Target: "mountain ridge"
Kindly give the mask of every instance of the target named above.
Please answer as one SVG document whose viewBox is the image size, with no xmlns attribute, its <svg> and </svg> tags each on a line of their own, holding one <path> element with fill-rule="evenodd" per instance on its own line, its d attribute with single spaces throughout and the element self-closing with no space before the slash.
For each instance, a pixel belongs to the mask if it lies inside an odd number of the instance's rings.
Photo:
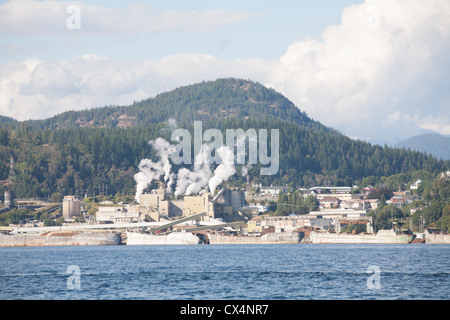
<svg viewBox="0 0 450 320">
<path fill-rule="evenodd" d="M 164 122 L 172 118 L 181 123 L 191 123 L 195 120 L 204 120 L 234 118 L 251 119 L 280 120 L 289 121 L 311 129 L 337 133 L 335 129 L 330 128 L 310 118 L 289 100 L 280 93 L 261 84 L 253 81 L 233 78 L 223 78 L 212 81 L 205 81 L 198 83 L 184 86 L 158 94 L 154 97 L 145 99 L 126 106 L 107 106 L 76 111 L 67 111 L 49 118 L 41 120 L 28 120 L 23 122 L 34 128 L 62 129 L 75 128 L 88 128 L 97 127 L 122 128 L 137 127 Z"/>
<path fill-rule="evenodd" d="M 404 148 L 426 153 L 430 154 L 437 158 L 440 158 L 444 160 L 450 160 L 450 137 L 436 133 L 428 133 L 414 136 L 397 143 L 395 147 L 400 148 Z"/>
</svg>

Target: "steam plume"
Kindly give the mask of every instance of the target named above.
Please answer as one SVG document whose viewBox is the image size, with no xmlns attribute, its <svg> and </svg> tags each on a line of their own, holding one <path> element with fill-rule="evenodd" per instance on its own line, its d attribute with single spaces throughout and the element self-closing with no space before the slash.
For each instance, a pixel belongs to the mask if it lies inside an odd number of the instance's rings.
<svg viewBox="0 0 450 320">
<path fill-rule="evenodd" d="M 158 138 L 155 140 L 148 143 L 155 148 L 160 159 L 157 163 L 149 159 L 144 159 L 140 161 L 139 168 L 139 172 L 135 174 L 134 178 L 137 183 L 137 187 L 135 199 L 139 202 L 139 197 L 143 192 L 146 187 L 154 180 L 158 179 L 164 174 L 164 180 L 167 184 L 168 179 L 170 184 L 172 183 L 169 179 L 172 177 L 173 182 L 173 176 L 171 174 L 171 165 L 169 159 L 170 155 L 175 151 L 175 147 L 168 142 L 162 138 Z"/>
<path fill-rule="evenodd" d="M 208 161 L 208 157 L 210 153 L 210 147 L 204 143 L 195 159 L 194 165 L 194 169 L 195 170 L 191 171 L 185 168 L 180 169 L 177 176 L 177 185 L 175 193 L 176 197 L 184 193 L 187 195 L 194 193 L 199 193 L 205 190 L 212 175 Z"/>
<path fill-rule="evenodd" d="M 213 174 L 210 168 L 209 158 L 211 153 L 211 147 L 206 144 L 202 145 L 200 151 L 196 156 L 194 164 L 193 171 L 191 171 L 186 168 L 181 168 L 176 175 L 171 170 L 170 156 L 175 152 L 176 148 L 163 138 L 159 138 L 149 143 L 156 151 L 160 159 L 156 162 L 149 159 L 143 159 L 139 164 L 139 171 L 134 177 L 137 184 L 135 197 L 138 202 L 140 196 L 153 180 L 159 180 L 162 176 L 166 183 L 167 191 L 171 192 L 171 187 L 176 180 L 175 196 L 177 197 L 183 194 L 189 195 L 195 193 L 200 193 L 205 192 L 209 189 L 212 194 L 219 184 L 226 180 L 236 172 L 234 165 L 234 156 L 232 151 L 226 146 L 222 146 L 216 150 L 221 159 L 221 163 L 216 169 Z"/>
<path fill-rule="evenodd" d="M 212 194 L 219 184 L 226 180 L 236 172 L 234 165 L 234 156 L 231 150 L 226 146 L 221 146 L 217 151 L 223 162 L 218 166 L 214 172 L 214 176 L 209 180 L 209 189 Z"/>
</svg>

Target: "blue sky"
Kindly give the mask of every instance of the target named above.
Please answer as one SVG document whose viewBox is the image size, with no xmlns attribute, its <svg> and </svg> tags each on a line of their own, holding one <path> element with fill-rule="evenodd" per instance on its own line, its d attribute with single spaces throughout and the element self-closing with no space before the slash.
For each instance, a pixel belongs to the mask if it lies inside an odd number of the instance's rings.
<svg viewBox="0 0 450 320">
<path fill-rule="evenodd" d="M 428 132 L 450 134 L 450 97 L 447 89 L 450 85 L 448 52 L 450 48 L 450 2 L 443 0 L 379 0 L 259 1 L 253 0 L 223 1 L 64 1 L 10 0 L 0 2 L 0 114 L 21 120 L 46 118 L 67 110 L 114 105 L 127 105 L 179 86 L 222 77 L 236 77 L 257 81 L 282 93 L 313 118 L 354 138 L 377 143 L 393 143 L 419 133 Z M 79 10 L 79 28 L 68 28 L 68 19 L 73 18 L 73 12 L 66 9 L 75 5 Z"/>
<path fill-rule="evenodd" d="M 315 1 L 307 0 L 263 1 L 259 0 L 207 1 L 146 1 L 149 5 L 159 12 L 171 10 L 200 12 L 209 9 L 239 10 L 250 14 L 247 19 L 214 28 L 197 32 L 178 30 L 151 34 L 143 32 L 125 36 L 110 34 L 91 35 L 88 28 L 84 26 L 83 12 L 80 12 L 81 22 L 81 30 L 67 30 L 56 37 L 43 34 L 36 36 L 17 36 L 3 31 L 0 37 L 2 46 L 13 43 L 24 50 L 2 52 L 2 61 L 19 61 L 31 58 L 47 60 L 62 59 L 92 53 L 109 57 L 135 59 L 161 58 L 182 52 L 210 54 L 226 59 L 235 59 L 257 57 L 268 59 L 275 59 L 281 56 L 289 45 L 295 41 L 308 37 L 320 39 L 321 33 L 329 24 L 340 24 L 341 10 L 349 5 L 361 3 L 361 0 L 329 0 Z M 90 1 L 85 3 L 105 8 L 126 8 L 138 2 L 134 1 Z M 64 16 L 59 27 L 63 27 Z M 0 1 L 1 5 L 10 1 Z M 66 2 L 69 4 L 77 2 Z"/>
</svg>

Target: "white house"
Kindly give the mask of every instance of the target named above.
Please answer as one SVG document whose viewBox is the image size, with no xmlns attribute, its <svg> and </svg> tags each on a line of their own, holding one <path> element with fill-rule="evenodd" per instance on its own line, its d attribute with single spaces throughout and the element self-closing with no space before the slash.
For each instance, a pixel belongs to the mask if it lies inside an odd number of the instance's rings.
<svg viewBox="0 0 450 320">
<path fill-rule="evenodd" d="M 417 190 L 419 185 L 422 181 L 419 179 L 417 180 L 411 184 L 410 189 L 413 190 Z"/>
</svg>

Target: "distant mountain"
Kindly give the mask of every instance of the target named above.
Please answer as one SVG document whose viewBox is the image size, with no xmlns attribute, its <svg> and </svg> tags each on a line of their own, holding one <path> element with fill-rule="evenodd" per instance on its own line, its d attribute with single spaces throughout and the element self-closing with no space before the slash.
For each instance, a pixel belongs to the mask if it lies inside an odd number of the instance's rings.
<svg viewBox="0 0 450 320">
<path fill-rule="evenodd" d="M 450 137 L 438 134 L 422 134 L 407 139 L 402 141 L 395 146 L 401 148 L 409 149 L 426 153 L 430 154 L 439 159 L 450 160 Z"/>
</svg>

